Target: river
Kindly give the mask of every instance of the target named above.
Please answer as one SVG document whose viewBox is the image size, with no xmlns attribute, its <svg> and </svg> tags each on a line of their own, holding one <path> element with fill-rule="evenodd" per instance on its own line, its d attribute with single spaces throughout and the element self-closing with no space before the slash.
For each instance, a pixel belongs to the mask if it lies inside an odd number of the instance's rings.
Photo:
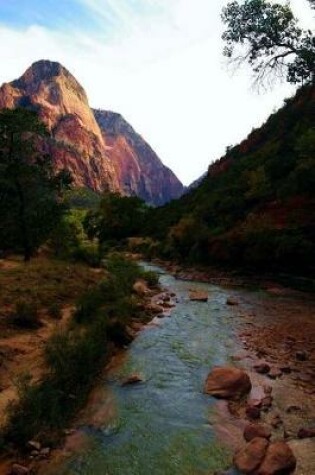
<svg viewBox="0 0 315 475">
<path fill-rule="evenodd" d="M 227 297 L 241 297 L 246 307 L 246 299 L 260 301 L 260 293 L 247 290 L 234 290 L 203 283 L 180 281 L 157 267 L 144 264 L 146 268 L 159 272 L 161 287 L 176 293 L 177 304 L 168 317 L 159 320 L 143 329 L 127 350 L 122 363 L 113 368 L 104 380 L 105 394 L 103 404 L 115 404 L 115 410 L 96 426 L 84 424 L 80 429 L 84 434 L 87 442 L 83 448 L 64 460 L 58 467 L 44 473 L 63 475 L 208 475 L 229 467 L 231 459 L 230 450 L 219 441 L 211 421 L 211 414 L 215 410 L 216 400 L 203 394 L 203 386 L 207 375 L 213 366 L 231 364 L 231 357 L 240 350 L 239 338 L 235 335 L 239 327 L 240 308 L 226 305 Z M 203 290 L 209 293 L 209 302 L 191 302 L 188 296 L 191 289 Z M 123 387 L 120 382 L 127 376 L 136 373 L 141 375 L 143 383 Z"/>
</svg>

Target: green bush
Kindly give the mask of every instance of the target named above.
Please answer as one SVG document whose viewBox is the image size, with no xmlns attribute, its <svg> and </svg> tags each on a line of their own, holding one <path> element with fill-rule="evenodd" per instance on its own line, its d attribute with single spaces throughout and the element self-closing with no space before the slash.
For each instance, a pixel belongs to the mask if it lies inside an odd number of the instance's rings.
<svg viewBox="0 0 315 475">
<path fill-rule="evenodd" d="M 95 244 L 90 244 L 82 243 L 73 251 L 72 256 L 76 261 L 84 262 L 85 263 L 92 267 L 99 267 L 100 265 L 100 252 L 97 245 Z"/>
<path fill-rule="evenodd" d="M 20 300 L 15 305 L 15 310 L 12 316 L 12 322 L 14 325 L 24 329 L 35 329 L 40 327 L 41 323 L 40 319 L 37 305 L 33 302 L 28 302 Z"/>
<path fill-rule="evenodd" d="M 103 366 L 108 355 L 109 341 L 117 346 L 124 346 L 130 342 L 131 338 L 126 329 L 127 324 L 131 317 L 139 316 L 139 310 L 137 306 L 137 299 L 132 293 L 133 283 L 140 277 L 146 275 L 137 264 L 128 261 L 116 255 L 110 257 L 107 262 L 108 269 L 110 273 L 108 277 L 94 288 L 89 290 L 79 299 L 73 323 L 66 329 L 53 335 L 46 345 L 45 354 L 47 373 L 42 381 L 34 383 L 28 377 L 19 384 L 19 400 L 11 403 L 9 407 L 9 424 L 5 429 L 3 435 L 5 441 L 23 447 L 28 440 L 36 437 L 45 442 L 47 435 L 56 434 L 56 440 L 59 440 L 59 432 L 71 419 L 80 406 L 85 402 L 89 389 Z M 149 281 L 155 282 L 156 278 L 150 272 L 147 276 Z"/>
<path fill-rule="evenodd" d="M 68 333 L 59 333 L 53 336 L 46 347 L 45 354 L 49 372 L 46 378 L 42 382 L 32 383 L 28 378 L 19 385 L 19 400 L 10 404 L 8 409 L 9 423 L 4 432 L 4 439 L 8 442 L 24 447 L 26 442 L 35 436 L 44 441 L 48 435 L 63 428 L 74 415 L 77 409 L 85 402 L 90 386 L 103 365 L 107 354 L 106 335 L 106 328 L 96 325 L 84 334 L 78 332 Z"/>
<path fill-rule="evenodd" d="M 76 252 L 80 245 L 80 241 L 79 236 L 80 232 L 79 227 L 77 223 L 73 221 L 69 215 L 66 215 L 59 223 L 52 233 L 50 238 L 49 245 L 54 254 L 57 258 L 64 259 L 71 258 Z"/>
<path fill-rule="evenodd" d="M 151 271 L 144 271 L 142 274 L 143 279 L 145 280 L 150 287 L 155 287 L 158 285 L 159 281 L 158 276 L 155 272 Z"/>
</svg>

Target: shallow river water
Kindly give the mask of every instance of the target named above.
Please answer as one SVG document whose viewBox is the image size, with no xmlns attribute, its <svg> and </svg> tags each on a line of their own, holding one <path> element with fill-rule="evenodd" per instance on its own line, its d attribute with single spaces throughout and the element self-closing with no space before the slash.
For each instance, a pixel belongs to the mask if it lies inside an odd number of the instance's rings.
<svg viewBox="0 0 315 475">
<path fill-rule="evenodd" d="M 211 368 L 216 365 L 227 364 L 231 355 L 237 351 L 236 325 L 233 321 L 235 309 L 226 305 L 226 299 L 233 291 L 207 284 L 180 281 L 158 268 L 145 265 L 159 273 L 162 287 L 175 292 L 178 302 L 170 316 L 159 320 L 157 325 L 150 325 L 140 332 L 127 351 L 122 366 L 113 371 L 104 383 L 113 394 L 117 408 L 113 417 L 98 428 L 82 427 L 89 441 L 88 446 L 57 468 L 57 475 L 211 475 L 218 469 L 226 467 L 230 458 L 227 449 L 220 444 L 209 421 L 215 400 L 203 394 L 204 381 Z M 206 290 L 210 295 L 207 303 L 191 302 L 188 297 L 190 289 Z M 121 386 L 122 378 L 134 373 L 140 374 L 145 382 L 135 385 Z"/>
</svg>

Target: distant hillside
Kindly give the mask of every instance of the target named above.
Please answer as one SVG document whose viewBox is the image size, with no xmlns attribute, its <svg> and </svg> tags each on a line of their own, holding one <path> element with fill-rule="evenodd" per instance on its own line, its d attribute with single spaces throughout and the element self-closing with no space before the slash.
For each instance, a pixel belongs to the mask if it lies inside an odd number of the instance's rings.
<svg viewBox="0 0 315 475">
<path fill-rule="evenodd" d="M 246 266 L 268 269 L 284 269 L 294 272 L 311 272 L 315 270 L 315 86 L 308 86 L 299 90 L 295 97 L 286 101 L 285 106 L 271 116 L 263 126 L 255 130 L 240 144 L 230 149 L 225 156 L 211 165 L 206 178 L 198 187 L 180 199 L 155 211 L 147 233 L 164 241 L 162 253 L 195 262 L 224 263 L 229 265 Z"/>
<path fill-rule="evenodd" d="M 75 185 L 79 187 L 87 187 L 95 191 L 109 190 L 138 196 L 154 205 L 160 205 L 180 196 L 184 187 L 171 170 L 164 166 L 153 150 L 149 146 L 120 115 L 105 111 L 94 111 L 90 108 L 85 91 L 72 74 L 63 66 L 56 62 L 41 60 L 31 65 L 19 79 L 3 84 L 0 88 L 0 109 L 23 107 L 36 110 L 52 134 L 46 145 L 47 151 L 53 158 L 55 167 L 59 169 L 65 167 L 72 173 Z"/>
</svg>

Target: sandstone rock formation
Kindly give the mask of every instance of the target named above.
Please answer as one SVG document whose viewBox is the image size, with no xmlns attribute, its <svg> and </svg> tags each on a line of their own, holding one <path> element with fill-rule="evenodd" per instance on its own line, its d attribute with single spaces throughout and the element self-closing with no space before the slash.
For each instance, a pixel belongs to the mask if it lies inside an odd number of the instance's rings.
<svg viewBox="0 0 315 475">
<path fill-rule="evenodd" d="M 76 186 L 81 187 L 85 186 L 97 191 L 109 190 L 128 195 L 137 195 L 153 205 L 160 205 L 183 194 L 183 186 L 173 173 L 165 167 L 150 147 L 119 114 L 103 111 L 94 111 L 90 108 L 85 91 L 71 73 L 59 63 L 43 60 L 35 63 L 18 79 L 2 85 L 0 89 L 0 108 L 9 108 L 26 107 L 37 111 L 40 117 L 47 126 L 50 133 L 45 145 L 46 151 L 51 154 L 57 169 L 66 167 L 72 174 Z"/>
<path fill-rule="evenodd" d="M 171 170 L 164 166 L 154 151 L 145 141 L 128 123 L 121 115 L 113 112 L 101 110 L 94 110 L 94 114 L 103 136 L 106 146 L 107 153 L 113 163 L 119 183 L 120 189 L 127 195 L 138 195 L 147 202 L 156 205 L 161 205 L 168 201 L 180 197 L 183 192 L 183 186 Z"/>
</svg>

